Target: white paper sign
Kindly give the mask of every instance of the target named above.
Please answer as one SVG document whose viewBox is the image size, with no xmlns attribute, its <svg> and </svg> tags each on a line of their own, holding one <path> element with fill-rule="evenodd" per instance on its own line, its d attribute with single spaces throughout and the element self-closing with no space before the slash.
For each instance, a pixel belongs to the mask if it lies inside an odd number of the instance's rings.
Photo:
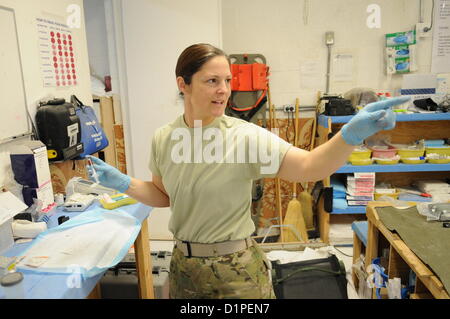
<svg viewBox="0 0 450 319">
<path fill-rule="evenodd" d="M 446 73 L 450 72 L 450 0 L 435 0 L 435 8 L 433 28 L 433 39 L 432 60 L 432 64 L 431 73 Z"/>
<path fill-rule="evenodd" d="M 332 73 L 333 81 L 340 82 L 353 82 L 353 54 L 335 54 L 332 62 L 333 66 Z"/>
<path fill-rule="evenodd" d="M 12 218 L 17 214 L 28 208 L 28 206 L 26 205 L 10 192 L 8 191 L 6 192 L 0 192 L 0 225 Z"/>
</svg>

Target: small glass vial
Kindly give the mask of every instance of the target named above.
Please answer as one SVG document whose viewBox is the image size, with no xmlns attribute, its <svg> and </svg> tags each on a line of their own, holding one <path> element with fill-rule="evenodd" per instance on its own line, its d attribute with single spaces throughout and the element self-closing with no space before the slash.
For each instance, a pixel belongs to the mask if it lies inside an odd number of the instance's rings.
<svg viewBox="0 0 450 319">
<path fill-rule="evenodd" d="M 3 276 L 0 280 L 0 284 L 3 289 L 5 296 L 6 299 L 23 299 L 24 297 L 23 282 L 23 274 L 19 272 L 12 272 Z"/>
</svg>

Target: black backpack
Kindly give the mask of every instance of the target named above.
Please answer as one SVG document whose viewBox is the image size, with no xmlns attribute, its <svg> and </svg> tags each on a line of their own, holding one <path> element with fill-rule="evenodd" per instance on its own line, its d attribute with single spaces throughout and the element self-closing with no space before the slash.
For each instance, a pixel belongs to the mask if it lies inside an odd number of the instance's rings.
<svg viewBox="0 0 450 319">
<path fill-rule="evenodd" d="M 79 118 L 76 114 L 75 108 L 72 103 L 66 103 L 64 99 L 53 99 L 39 106 L 35 117 L 39 138 L 46 146 L 48 157 L 50 161 L 61 161 L 75 158 L 83 152 L 83 145 L 81 141 L 81 131 Z"/>
</svg>

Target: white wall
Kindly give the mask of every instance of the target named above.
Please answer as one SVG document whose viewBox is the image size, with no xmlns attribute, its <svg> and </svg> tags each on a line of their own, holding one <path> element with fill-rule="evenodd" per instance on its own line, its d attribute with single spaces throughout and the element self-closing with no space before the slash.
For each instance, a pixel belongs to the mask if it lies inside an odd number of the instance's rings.
<svg viewBox="0 0 450 319">
<path fill-rule="evenodd" d="M 293 103 L 298 96 L 302 105 L 315 105 L 317 90 L 325 90 L 325 80 L 327 53 L 324 38 L 325 31 L 335 31 L 336 43 L 333 47 L 333 53 L 350 53 L 354 55 L 354 80 L 350 83 L 331 82 L 331 92 L 342 93 L 356 86 L 364 86 L 376 89 L 394 89 L 400 86 L 402 77 L 395 75 L 389 81 L 384 74 L 383 50 L 385 33 L 411 30 L 419 18 L 419 0 L 233 0 L 154 0 L 150 1 L 140 0 L 127 1 L 119 0 L 112 0 L 116 15 L 113 20 L 121 20 L 120 27 L 115 26 L 120 81 L 124 81 L 120 87 L 124 111 L 128 169 L 133 176 L 147 180 L 151 177 L 148 165 L 151 137 L 157 128 L 171 121 L 183 111 L 182 102 L 178 99 L 174 71 L 177 57 L 186 46 L 198 42 L 208 42 L 223 48 L 228 53 L 262 53 L 266 58 L 271 70 L 271 90 L 272 102 L 279 106 Z M 153 238 L 164 237 L 167 232 L 167 221 L 170 215 L 167 209 L 155 209 L 150 218 L 150 233 Z M 431 64 L 431 38 L 419 42 L 419 72 L 428 72 Z M 318 63 L 319 85 L 303 85 L 309 78 L 301 79 L 300 66 L 308 62 Z M 381 7 L 381 29 L 370 29 L 366 26 L 367 6 L 374 3 Z M 424 22 L 430 22 L 431 0 L 423 0 L 425 9 L 423 13 Z"/>
<path fill-rule="evenodd" d="M 108 47 L 104 0 L 84 0 L 84 9 L 86 29 L 86 35 L 88 47 L 89 62 L 91 69 L 91 74 L 97 75 L 103 80 L 105 75 L 110 75 L 110 65 L 108 55 Z"/>
<path fill-rule="evenodd" d="M 184 48 L 194 43 L 205 42 L 221 47 L 221 23 L 220 0 L 154 0 L 150 1 L 142 0 L 125 1 L 113 0 L 113 7 L 116 37 L 117 63 L 120 85 L 120 93 L 123 107 L 124 127 L 126 137 L 127 167 L 132 176 L 146 180 L 152 178 L 148 165 L 151 139 L 156 129 L 172 121 L 183 112 L 183 104 L 179 98 L 175 78 L 175 68 L 178 56 Z M 167 239 L 172 238 L 167 226 L 170 215 L 170 209 L 154 208 L 149 220 L 149 232 L 152 239 Z"/>
<path fill-rule="evenodd" d="M 335 31 L 335 44 L 332 53 L 350 53 L 354 55 L 354 80 L 350 82 L 331 82 L 330 93 L 342 93 L 356 86 L 360 86 L 384 90 L 399 88 L 401 84 L 401 75 L 394 75 L 390 82 L 384 74 L 384 62 L 383 58 L 384 34 L 412 30 L 419 19 L 420 0 L 277 0 L 228 0 L 222 1 L 223 47 L 227 53 L 262 53 L 271 69 L 270 77 L 272 101 L 276 106 L 294 103 L 296 97 L 299 97 L 302 105 L 315 105 L 318 90 L 325 91 L 327 52 L 324 37 L 326 31 Z M 418 43 L 418 60 L 419 72 L 429 72 L 431 64 L 431 38 L 426 38 Z M 307 62 L 317 62 L 320 76 L 319 85 L 306 85 L 301 80 L 300 66 Z M 381 29 L 369 29 L 365 23 L 369 15 L 366 11 L 369 4 L 378 4 L 381 9 Z M 431 0 L 423 0 L 424 8 L 424 22 L 429 22 L 431 13 Z"/>
<path fill-rule="evenodd" d="M 83 11 L 83 0 L 41 0 L 39 1 L 27 0 L 18 1 L 14 0 L 0 0 L 0 5 L 11 8 L 15 10 L 16 23 L 20 49 L 24 80 L 25 90 L 29 110 L 33 119 L 36 109 L 36 105 L 34 102 L 49 94 L 58 97 L 62 97 L 69 101 L 71 94 L 75 94 L 83 101 L 89 101 L 92 99 L 90 91 L 90 86 L 89 67 Z M 41 78 L 40 59 L 38 48 L 38 36 L 36 22 L 36 18 L 49 17 L 55 16 L 63 17 L 64 22 L 71 13 L 66 11 L 67 7 L 72 4 L 80 5 L 81 19 L 81 24 L 79 29 L 72 29 L 72 33 L 75 50 L 75 59 L 77 67 L 78 84 L 75 86 L 59 88 L 53 87 L 43 87 L 43 82 Z M 8 179 L 12 176 L 10 170 L 9 150 L 11 145 L 15 143 L 0 144 L 0 186 L 8 183 Z M 0 108 L 8 107 L 5 101 L 1 101 Z M 9 79 L 0 78 L 0 86 L 5 82 Z"/>
<path fill-rule="evenodd" d="M 122 12 L 127 84 L 128 98 L 128 105 L 124 106 L 129 120 L 125 123 L 125 130 L 131 139 L 130 154 L 127 159 L 131 173 L 138 178 L 149 179 L 151 174 L 148 168 L 151 137 L 156 129 L 174 120 L 183 110 L 181 100 L 179 100 L 175 77 L 175 66 L 179 55 L 185 47 L 197 42 L 207 42 L 221 47 L 221 27 L 220 0 L 197 0 L 193 1 L 177 0 L 168 1 L 164 0 L 134 0 L 132 1 L 122 1 Z"/>
</svg>

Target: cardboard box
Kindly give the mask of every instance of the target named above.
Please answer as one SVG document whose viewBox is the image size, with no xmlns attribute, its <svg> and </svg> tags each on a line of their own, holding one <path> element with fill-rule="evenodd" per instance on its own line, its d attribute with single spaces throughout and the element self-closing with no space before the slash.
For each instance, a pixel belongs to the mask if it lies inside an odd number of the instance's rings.
<svg viewBox="0 0 450 319">
<path fill-rule="evenodd" d="M 24 200 L 28 205 L 32 204 L 32 198 L 36 198 L 42 200 L 43 206 L 44 209 L 54 203 L 54 198 L 51 178 L 47 154 L 47 148 L 41 141 L 25 141 L 21 144 L 12 146 L 10 156 L 12 168 L 15 180 L 20 184 L 24 186 L 23 192 Z"/>
</svg>

